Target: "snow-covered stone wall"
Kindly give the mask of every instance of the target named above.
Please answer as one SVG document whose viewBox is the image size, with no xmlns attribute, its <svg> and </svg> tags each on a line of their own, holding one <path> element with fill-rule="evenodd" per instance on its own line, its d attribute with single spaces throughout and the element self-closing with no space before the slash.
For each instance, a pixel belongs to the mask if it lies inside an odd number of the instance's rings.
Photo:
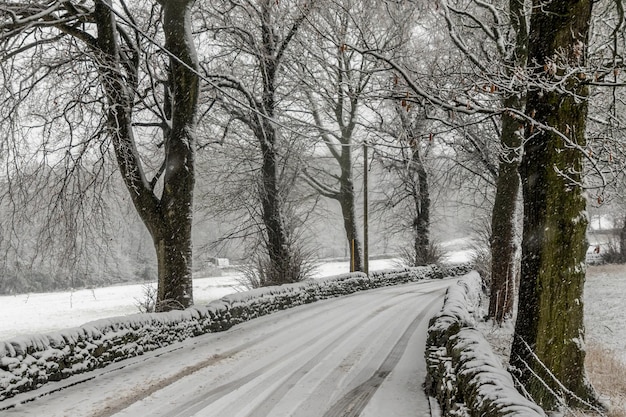
<svg viewBox="0 0 626 417">
<path fill-rule="evenodd" d="M 230 295 L 203 306 L 194 306 L 185 310 L 162 313 L 140 314 L 95 321 L 79 327 L 53 333 L 21 337 L 6 341 L 0 341 L 0 401 L 20 393 L 37 388 L 50 381 L 56 381 L 128 358 L 205 333 L 222 331 L 242 322 L 277 311 L 323 299 L 349 294 L 357 291 L 415 281 L 457 275 L 468 272 L 467 266 L 444 269 L 433 266 L 375 272 L 370 274 L 354 273 L 280 286 L 262 288 Z"/>
<path fill-rule="evenodd" d="M 506 371 L 481 333 L 474 327 L 475 319 L 474 314 L 478 307 L 480 292 L 480 276 L 473 271 L 448 289 L 442 310 L 431 319 L 426 348 L 426 359 L 428 371 L 426 387 L 429 394 L 436 397 L 445 416 L 499 417 L 503 416 L 536 417 L 545 415 L 541 408 L 521 395 L 515 388 L 511 375 Z"/>
</svg>

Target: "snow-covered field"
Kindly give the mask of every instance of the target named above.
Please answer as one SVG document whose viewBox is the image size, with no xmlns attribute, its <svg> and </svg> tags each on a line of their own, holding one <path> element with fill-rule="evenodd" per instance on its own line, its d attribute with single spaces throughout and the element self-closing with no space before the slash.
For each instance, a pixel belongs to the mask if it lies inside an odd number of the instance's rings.
<svg viewBox="0 0 626 417">
<path fill-rule="evenodd" d="M 23 294 L 8 296 L 0 296 L 0 340 L 5 340 L 21 335 L 49 332 L 77 326 L 99 319 L 138 313 L 138 303 L 145 298 L 144 289 L 145 284 L 134 284 L 63 292 Z M 220 277 L 195 278 L 193 286 L 195 304 L 201 305 L 243 289 L 239 281 L 241 276 L 234 273 Z M 315 277 L 324 277 L 349 272 L 348 262 L 329 262 L 319 265 L 315 272 Z M 396 261 L 392 259 L 370 261 L 370 271 L 394 268 Z"/>
<path fill-rule="evenodd" d="M 137 301 L 144 298 L 144 289 L 142 284 L 134 284 L 68 292 L 33 294 L 23 294 L 12 296 L 0 296 L 0 341 L 21 335 L 54 331 L 66 328 L 79 326 L 87 322 L 103 318 L 138 313 Z M 626 266 L 611 265 L 589 266 L 585 295 L 585 306 L 587 339 L 610 348 L 621 354 L 621 358 L 626 362 L 626 308 L 622 305 L 626 292 Z M 219 277 L 194 279 L 194 296 L 197 304 L 204 304 L 228 294 L 242 290 L 236 274 Z M 316 271 L 317 278 L 346 272 L 348 268 L 347 262 L 328 262 L 320 265 Z M 370 261 L 370 270 L 378 270 L 396 267 L 396 261 L 391 259 Z M 470 253 L 466 250 L 458 250 L 450 256 L 448 260 L 459 262 L 468 260 Z"/>
<path fill-rule="evenodd" d="M 624 303 L 626 296 L 626 265 L 600 265 L 588 267 L 584 298 L 585 304 L 585 319 L 587 340 L 607 347 L 619 354 L 622 360 L 626 365 L 626 310 Z"/>
</svg>

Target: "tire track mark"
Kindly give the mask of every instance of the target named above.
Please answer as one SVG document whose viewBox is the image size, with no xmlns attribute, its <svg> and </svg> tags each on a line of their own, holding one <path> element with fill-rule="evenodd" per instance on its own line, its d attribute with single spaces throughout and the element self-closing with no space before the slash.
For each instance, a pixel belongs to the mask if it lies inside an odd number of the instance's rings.
<svg viewBox="0 0 626 417">
<path fill-rule="evenodd" d="M 188 416 L 198 412 L 228 394 L 262 376 L 285 362 L 284 358 L 278 358 L 270 363 L 244 376 L 203 393 L 201 397 L 190 401 L 185 405 L 178 407 L 177 412 L 170 416 Z M 214 365 L 217 361 L 210 358 L 194 367 L 187 372 L 180 372 L 157 386 L 148 388 L 142 392 L 140 396 L 134 396 L 133 401 L 129 401 L 123 406 L 112 412 L 93 417 L 105 417 L 110 416 L 119 411 L 173 383 L 205 367 Z M 237 348 L 220 355 L 219 360 L 231 357 L 242 351 L 261 343 L 272 336 L 298 326 L 305 321 L 320 315 L 318 310 L 290 326 L 284 326 L 280 329 L 267 334 L 260 338 L 255 339 Z M 382 300 L 378 297 L 365 304 L 358 305 L 362 309 L 367 309 L 372 305 L 377 305 L 383 302 L 392 300 L 399 297 L 405 296 L 410 292 L 398 293 L 390 291 L 382 294 L 388 297 Z M 357 330 L 359 326 L 384 310 L 372 312 L 366 317 L 356 322 L 348 320 L 341 328 L 347 327 L 354 330 L 349 330 L 348 334 Z M 311 345 L 312 341 L 320 339 L 318 335 L 314 335 L 296 346 L 293 351 L 300 351 Z M 341 342 L 347 333 L 336 330 L 341 334 L 331 342 L 333 346 Z M 333 311 L 332 302 L 331 307 L 325 310 L 326 314 Z M 220 413 L 224 416 L 229 414 Z M 387 308 L 394 306 L 390 304 Z"/>
<path fill-rule="evenodd" d="M 342 343 L 346 341 L 353 334 L 363 329 L 351 329 L 348 333 L 344 333 L 340 336 L 339 340 L 335 341 L 317 354 L 303 365 L 297 369 L 261 403 L 255 409 L 248 417 L 265 417 L 270 416 L 275 407 L 283 397 L 284 398 L 291 389 L 314 368 L 319 364 L 321 360 L 327 356 Z M 379 315 L 388 310 L 404 303 L 411 303 L 415 301 L 415 291 L 407 291 L 399 295 L 408 298 L 392 305 L 383 305 L 370 314 L 367 319 L 359 323 L 358 326 L 364 324 L 372 318 Z M 369 332 L 363 339 L 368 341 L 370 336 L 381 331 L 377 328 Z M 343 372 L 336 367 L 331 374 L 336 376 L 339 373 Z M 323 381 L 336 381 L 337 377 L 333 378 L 328 377 Z M 418 295 L 427 295 L 435 291 L 430 291 L 425 293 L 419 292 Z M 384 326 L 388 322 L 387 320 L 380 326 Z"/>
<path fill-rule="evenodd" d="M 396 366 L 403 355 L 408 345 L 410 339 L 433 306 L 441 301 L 437 299 L 432 301 L 426 306 L 422 310 L 407 328 L 378 369 L 365 381 L 347 393 L 337 401 L 333 405 L 322 417 L 356 417 L 360 415 L 382 383 L 393 370 Z"/>
<path fill-rule="evenodd" d="M 317 382 L 308 395 L 291 413 L 303 417 L 319 417 L 327 408 L 320 408 L 320 399 L 324 399 L 326 403 L 332 404 L 345 393 L 369 378 L 372 374 L 372 369 L 377 369 L 388 355 L 402 333 L 406 330 L 407 325 L 397 318 L 398 314 L 405 314 L 407 306 L 415 308 L 415 304 L 420 303 L 421 297 L 427 295 L 418 293 L 418 297 L 405 300 L 402 304 L 397 304 L 398 309 L 394 310 L 394 316 L 386 318 L 385 320 L 375 324 L 368 333 L 357 340 L 351 340 L 351 350 L 344 353 L 338 362 L 328 369 L 326 374 L 319 377 Z M 372 345 L 381 346 L 376 350 L 370 349 Z"/>
<path fill-rule="evenodd" d="M 208 358 L 193 365 L 186 367 L 180 371 L 168 377 L 157 380 L 147 387 L 141 387 L 133 391 L 131 395 L 117 400 L 114 405 L 107 405 L 101 410 L 91 415 L 90 417 L 110 417 L 137 402 L 172 384 L 185 377 L 204 368 L 214 365 L 222 361 L 233 357 L 240 353 L 273 337 L 280 333 L 299 326 L 303 323 L 318 315 L 331 312 L 334 308 L 331 304 L 320 311 L 313 311 L 309 312 L 297 321 L 288 324 L 261 335 L 224 352 L 215 354 Z M 115 367 L 114 369 L 106 369 L 94 376 L 87 377 L 83 380 L 74 383 L 70 385 L 58 388 L 55 392 L 89 381 L 101 376 L 138 364 L 134 362 L 133 363 Z M 184 348 L 184 346 L 178 346 L 171 348 L 162 348 L 167 350 L 140 360 L 142 362 L 165 355 Z M 243 332 L 241 327 L 233 327 L 226 332 Z M 221 335 L 218 332 L 205 334 Z M 296 314 L 299 312 L 295 311 L 292 313 Z M 30 401 L 33 401 L 38 398 L 34 398 Z M 196 345 L 199 341 L 192 344 Z M 48 393 L 39 396 L 47 395 Z"/>
</svg>

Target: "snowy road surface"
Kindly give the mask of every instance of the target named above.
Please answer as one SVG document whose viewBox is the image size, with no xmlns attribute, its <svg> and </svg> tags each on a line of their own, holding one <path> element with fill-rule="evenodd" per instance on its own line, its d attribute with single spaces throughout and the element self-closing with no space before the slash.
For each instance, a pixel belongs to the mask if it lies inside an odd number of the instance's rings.
<svg viewBox="0 0 626 417">
<path fill-rule="evenodd" d="M 239 325 L 225 332 L 205 335 L 116 364 L 111 367 L 45 385 L 40 390 L 20 395 L 0 405 L 39 396 L 36 400 L 1 412 L 2 416 L 169 416 L 279 417 L 384 416 L 430 416 L 428 402 L 422 387 L 425 376 L 424 349 L 428 321 L 441 307 L 445 288 L 457 281 L 450 279 L 415 283 L 367 291 L 340 298 L 322 301 L 280 312 Z"/>
</svg>

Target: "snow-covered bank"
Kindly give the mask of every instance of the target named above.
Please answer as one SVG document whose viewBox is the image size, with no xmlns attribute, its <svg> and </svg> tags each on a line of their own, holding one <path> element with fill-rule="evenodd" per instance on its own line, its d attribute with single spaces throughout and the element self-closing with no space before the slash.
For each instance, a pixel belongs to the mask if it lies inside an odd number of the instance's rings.
<svg viewBox="0 0 626 417">
<path fill-rule="evenodd" d="M 449 287 L 442 310 L 431 321 L 426 348 L 426 361 L 428 366 L 427 389 L 431 395 L 436 396 L 445 415 L 470 416 L 508 416 L 540 417 L 545 415 L 541 408 L 521 395 L 516 389 L 511 376 L 505 369 L 480 331 L 475 328 L 476 319 L 474 315 L 479 306 L 480 276 L 473 271 L 456 285 Z"/>
<path fill-rule="evenodd" d="M 0 316 L 2 320 L 0 324 L 0 341 L 17 336 L 54 331 L 70 327 L 76 327 L 88 322 L 109 317 L 129 315 L 138 312 L 139 301 L 145 299 L 144 286 L 153 284 L 133 284 L 63 292 L 23 294 L 7 296 L 0 296 Z M 202 305 L 231 293 L 239 291 L 240 286 L 235 275 L 219 277 L 198 279 L 194 280 L 193 287 L 196 304 Z"/>
</svg>

